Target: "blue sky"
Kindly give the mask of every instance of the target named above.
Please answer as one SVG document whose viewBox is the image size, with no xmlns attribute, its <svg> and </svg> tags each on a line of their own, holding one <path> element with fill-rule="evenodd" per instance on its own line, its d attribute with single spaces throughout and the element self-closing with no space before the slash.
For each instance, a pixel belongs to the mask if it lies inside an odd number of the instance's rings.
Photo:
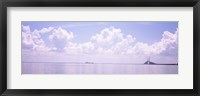
<svg viewBox="0 0 200 96">
<path fill-rule="evenodd" d="M 43 28 L 54 27 L 56 28 L 61 27 L 66 30 L 71 31 L 78 37 L 80 36 L 82 38 L 75 39 L 75 43 L 76 42 L 80 43 L 88 41 L 92 35 L 94 35 L 103 29 L 112 26 L 122 29 L 124 34 L 131 34 L 138 38 L 137 39 L 137 40 L 143 42 L 152 43 L 157 41 L 161 39 L 162 34 L 164 31 L 168 31 L 172 32 L 172 33 L 176 31 L 178 27 L 178 22 L 29 22 L 25 21 L 27 22 L 22 22 L 22 25 L 26 26 L 30 26 L 31 31 L 34 31 L 35 29 L 39 30 Z M 144 38 L 144 35 L 148 36 L 148 38 Z"/>
<path fill-rule="evenodd" d="M 146 58 L 150 56 L 154 61 L 162 63 L 177 62 L 178 54 L 178 22 L 41 22 L 23 21 L 22 24 L 22 56 L 28 55 L 27 60 L 31 60 L 36 53 L 32 52 L 45 51 L 43 52 L 38 52 L 43 54 L 41 56 L 42 59 L 34 60 L 37 61 L 44 61 L 46 55 L 51 53 L 54 54 L 61 54 L 65 57 L 69 56 L 70 60 L 74 55 L 74 60 L 77 61 L 77 56 L 81 54 L 88 57 L 94 57 L 90 59 L 96 60 L 96 62 L 99 62 L 106 58 L 107 55 L 113 55 L 112 59 L 116 59 L 121 56 L 128 57 L 120 61 L 127 62 L 143 62 Z M 130 56 L 136 59 L 141 56 L 141 60 L 131 60 Z M 60 59 L 54 61 L 60 61 L 58 60 L 65 61 Z M 24 53 L 29 52 L 30 54 Z M 107 62 L 112 62 L 108 60 Z"/>
</svg>

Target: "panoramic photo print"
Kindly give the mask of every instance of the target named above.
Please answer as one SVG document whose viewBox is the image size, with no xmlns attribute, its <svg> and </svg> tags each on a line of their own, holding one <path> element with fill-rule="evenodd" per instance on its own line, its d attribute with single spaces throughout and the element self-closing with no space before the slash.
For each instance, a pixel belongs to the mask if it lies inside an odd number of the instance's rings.
<svg viewBox="0 0 200 96">
<path fill-rule="evenodd" d="M 151 21 L 140 22 L 132 21 L 125 22 L 117 21 L 106 21 L 102 22 L 96 21 L 89 22 L 83 21 L 26 21 L 21 21 L 21 48 L 22 61 L 21 69 L 22 67 L 21 74 L 81 74 L 85 75 L 87 74 L 178 74 L 178 21 L 161 21 L 157 22 Z"/>
</svg>

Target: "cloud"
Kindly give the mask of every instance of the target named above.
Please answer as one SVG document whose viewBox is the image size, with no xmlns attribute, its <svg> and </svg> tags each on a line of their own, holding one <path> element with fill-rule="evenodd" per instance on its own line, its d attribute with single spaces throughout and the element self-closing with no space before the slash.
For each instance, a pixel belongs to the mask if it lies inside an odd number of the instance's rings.
<svg viewBox="0 0 200 96">
<path fill-rule="evenodd" d="M 124 37 L 120 42 L 118 42 L 111 48 L 115 53 L 119 54 L 122 53 L 120 54 L 125 54 L 125 51 L 129 49 L 132 45 L 132 44 L 135 40 L 137 38 L 132 37 L 132 35 L 127 35 L 125 39 Z"/>
<path fill-rule="evenodd" d="M 32 35 L 30 33 L 26 32 L 22 32 L 22 48 L 26 49 L 30 49 L 34 47 L 35 45 L 32 39 Z"/>
<path fill-rule="evenodd" d="M 61 28 L 57 28 L 59 29 L 54 29 L 53 28 L 52 33 L 49 37 L 50 42 L 51 41 L 56 40 L 61 40 L 68 41 L 73 39 L 74 37 L 73 33 L 71 32 L 69 32 Z"/>
<path fill-rule="evenodd" d="M 75 56 L 76 55 L 80 57 L 83 56 L 90 56 L 90 58 L 100 57 L 103 58 L 103 57 L 107 58 L 111 56 L 117 60 L 120 58 L 125 57 L 129 59 L 123 59 L 124 61 L 123 62 L 130 60 L 126 62 L 132 62 L 132 58 L 137 58 L 137 60 L 142 61 L 146 60 L 147 57 L 151 56 L 155 57 L 157 56 L 158 57 L 162 55 L 163 58 L 168 58 L 163 55 L 169 56 L 170 53 L 174 56 L 174 54 L 178 49 L 178 28 L 176 32 L 163 31 L 162 38 L 156 42 L 152 44 L 150 44 L 143 42 L 135 42 L 137 38 L 132 35 L 128 34 L 124 34 L 122 30 L 120 28 L 116 28 L 112 26 L 108 28 L 103 29 L 98 33 L 92 36 L 91 37 L 89 41 L 82 43 L 76 43 L 71 41 L 75 38 L 73 32 L 68 31 L 60 27 L 61 28 L 52 28 L 54 27 L 43 28 L 40 30 L 34 30 L 32 33 L 29 26 L 23 26 L 22 24 L 22 48 L 24 49 L 33 50 L 37 52 L 39 53 L 37 54 L 42 54 L 42 52 L 48 52 L 44 54 L 47 54 L 53 52 L 59 54 L 66 54 Z M 66 56 L 68 55 L 64 55 L 62 56 Z M 171 51 L 174 50 L 176 51 Z"/>
<path fill-rule="evenodd" d="M 65 53 L 68 54 L 81 54 L 81 48 L 75 43 L 69 42 L 64 48 Z"/>
<path fill-rule="evenodd" d="M 40 30 L 35 29 L 32 33 L 30 30 L 30 27 L 28 26 L 23 26 L 22 24 L 22 48 L 27 49 L 29 49 L 39 51 L 48 51 L 63 50 L 63 49 L 68 42 L 74 38 L 73 33 L 71 32 L 69 32 L 61 28 L 56 28 L 58 29 L 51 27 L 47 28 L 43 28 Z M 51 45 L 47 46 L 46 43 L 47 42 L 52 42 L 53 45 Z M 48 38 L 49 41 L 42 40 L 46 38 L 47 38 Z"/>
<path fill-rule="evenodd" d="M 79 44 L 73 43 L 71 42 L 66 45 L 64 49 L 67 54 L 85 54 L 92 55 L 97 54 L 95 55 L 110 54 L 119 54 L 130 46 L 130 44 L 134 42 L 136 38 L 131 35 L 124 35 L 121 30 L 122 29 L 118 29 L 111 26 L 112 27 L 106 28 L 102 30 L 98 33 L 93 36 L 91 36 L 90 41 L 83 43 Z"/>
<path fill-rule="evenodd" d="M 45 46 L 45 42 L 44 42 L 42 38 L 41 40 L 41 36 L 39 31 L 35 30 L 32 32 L 30 30 L 29 26 L 22 26 L 23 31 L 22 32 L 22 48 L 25 49 L 40 51 L 48 51 L 51 49 Z"/>
<path fill-rule="evenodd" d="M 104 48 L 109 47 L 115 44 L 117 43 L 115 42 L 120 42 L 123 38 L 123 34 L 122 34 L 120 29 L 116 29 L 113 27 L 109 27 L 111 28 L 106 28 L 101 31 L 100 34 L 95 34 L 97 35 L 93 36 L 92 35 L 91 42 L 95 44 L 96 47 L 102 47 Z"/>
<path fill-rule="evenodd" d="M 52 27 L 47 27 L 49 28 L 44 28 L 40 30 L 39 29 L 39 33 L 43 34 L 46 33 L 50 32 L 55 29 Z"/>
<path fill-rule="evenodd" d="M 31 35 L 32 37 L 32 39 L 36 45 L 41 45 L 45 44 L 45 43 L 41 37 L 40 32 L 41 31 L 35 30 L 34 30 Z"/>
<path fill-rule="evenodd" d="M 167 31 L 163 32 L 162 37 L 162 39 L 158 42 L 153 43 L 155 44 L 149 45 L 147 43 L 139 42 L 134 45 L 136 46 L 133 46 L 127 50 L 127 53 L 130 54 L 144 55 L 145 56 L 158 55 L 162 53 L 163 52 L 167 51 L 171 49 L 174 49 L 179 50 L 177 49 L 178 45 L 178 28 L 177 30 L 174 34 L 171 32 Z"/>
<path fill-rule="evenodd" d="M 162 52 L 167 50 L 168 49 L 175 49 L 173 48 L 177 47 L 178 43 L 177 45 L 178 41 L 178 31 L 174 32 L 176 33 L 174 34 L 168 31 L 165 31 L 162 36 L 162 38 L 160 42 L 154 43 L 151 47 L 151 49 L 154 51 L 152 53 L 156 54 L 160 54 Z"/>
<path fill-rule="evenodd" d="M 30 32 L 30 27 L 28 26 L 23 26 L 22 24 L 22 32 L 30 33 L 31 31 Z"/>
<path fill-rule="evenodd" d="M 61 28 L 57 28 L 59 29 L 54 29 L 52 30 L 52 34 L 48 36 L 49 41 L 51 41 L 53 45 L 52 46 L 56 48 L 56 50 L 60 51 L 64 51 L 65 46 L 70 42 L 70 39 L 71 41 L 74 37 L 73 33 L 71 32 L 69 32 Z"/>
<path fill-rule="evenodd" d="M 99 49 L 100 50 L 101 48 L 106 49 L 115 49 L 113 50 L 121 49 L 121 47 L 128 45 L 134 42 L 136 38 L 131 35 L 126 35 L 126 36 L 122 33 L 121 29 L 118 29 L 111 26 L 111 27 L 103 29 L 100 33 L 95 35 L 91 37 L 90 41 L 93 45 L 94 43 L 95 48 Z M 116 47 L 118 48 L 115 48 Z"/>
<path fill-rule="evenodd" d="M 175 49 L 177 48 L 178 32 L 177 30 L 174 34 L 168 31 L 163 32 L 161 40 L 150 45 L 146 43 L 141 42 L 137 42 L 134 46 L 133 43 L 136 39 L 135 37 L 131 35 L 127 35 L 123 34 L 122 30 L 118 28 L 116 28 L 112 26 L 108 28 L 106 28 L 100 31 L 100 32 L 93 36 L 91 36 L 90 41 L 80 44 L 74 43 L 70 41 L 75 38 L 74 37 L 73 33 L 65 30 L 66 29 L 60 28 L 56 28 L 58 29 L 51 27 L 47 28 L 43 28 L 40 30 L 35 30 L 32 32 L 30 32 L 30 27 L 28 26 L 22 26 L 22 31 L 23 29 L 22 36 L 22 42 L 23 48 L 35 49 L 39 50 L 39 49 L 48 51 L 51 50 L 55 51 L 56 50 L 64 50 L 66 53 L 71 54 L 79 54 L 77 53 L 86 54 L 122 54 L 143 55 L 147 55 L 145 56 L 161 54 L 163 52 L 170 49 Z M 48 39 L 51 43 L 51 47 L 47 47 L 45 42 L 47 42 L 42 39 L 42 35 L 47 33 L 51 34 L 47 35 Z"/>
</svg>

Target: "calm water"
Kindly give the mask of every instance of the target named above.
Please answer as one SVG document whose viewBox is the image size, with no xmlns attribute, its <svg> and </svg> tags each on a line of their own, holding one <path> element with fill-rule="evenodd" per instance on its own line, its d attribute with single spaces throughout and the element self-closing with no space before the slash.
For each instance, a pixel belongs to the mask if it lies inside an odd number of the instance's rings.
<svg viewBox="0 0 200 96">
<path fill-rule="evenodd" d="M 22 63 L 22 74 L 178 74 L 178 65 L 153 65 L 135 64 L 89 64 L 73 63 L 75 64 L 69 63 L 71 64 L 67 63 Z"/>
</svg>

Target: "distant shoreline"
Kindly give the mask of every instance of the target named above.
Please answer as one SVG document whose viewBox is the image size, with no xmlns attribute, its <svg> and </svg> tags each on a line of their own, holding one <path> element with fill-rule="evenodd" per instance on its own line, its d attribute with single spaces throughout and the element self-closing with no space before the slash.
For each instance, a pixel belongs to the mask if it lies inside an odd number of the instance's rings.
<svg viewBox="0 0 200 96">
<path fill-rule="evenodd" d="M 177 64 L 143 64 L 146 65 L 179 65 Z"/>
<path fill-rule="evenodd" d="M 121 65 L 119 64 L 128 65 L 177 65 L 179 64 L 171 63 L 167 64 L 169 63 L 165 63 L 161 64 L 163 63 L 157 64 L 159 63 L 154 64 L 150 64 L 136 63 L 91 63 L 77 62 L 21 62 L 24 63 L 51 63 L 64 64 L 64 63 L 69 64 L 79 64 L 88 65 L 101 64 L 114 64 L 118 65 L 116 64 Z"/>
</svg>

